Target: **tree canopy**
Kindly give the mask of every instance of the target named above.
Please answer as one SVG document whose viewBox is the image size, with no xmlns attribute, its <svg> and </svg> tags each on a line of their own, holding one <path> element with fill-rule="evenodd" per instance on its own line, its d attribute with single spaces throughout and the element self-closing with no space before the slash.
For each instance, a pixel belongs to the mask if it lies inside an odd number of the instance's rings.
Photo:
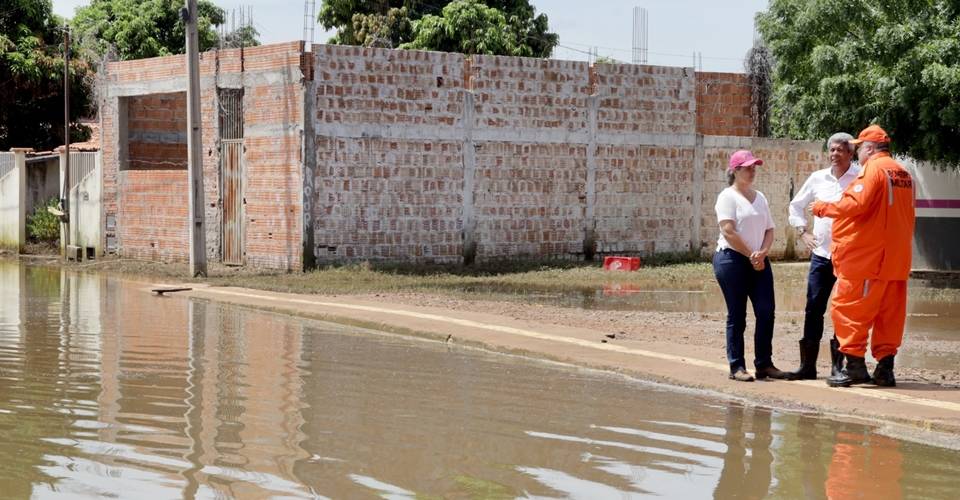
<svg viewBox="0 0 960 500">
<path fill-rule="evenodd" d="M 549 57 L 559 41 L 558 35 L 549 31 L 548 20 L 545 14 L 537 14 L 529 0 L 434 0 L 429 2 L 421 0 L 324 0 L 318 18 L 324 28 L 337 30 L 330 43 L 352 45 L 391 47 L 485 54 Z"/>
<path fill-rule="evenodd" d="M 112 47 L 120 61 L 185 53 L 185 26 L 179 14 L 180 8 L 184 6 L 183 0 L 92 0 L 88 6 L 78 8 L 72 25 L 85 48 L 98 55 L 102 55 Z M 200 50 L 205 51 L 217 47 L 218 35 L 214 27 L 224 24 L 225 12 L 208 0 L 198 0 L 198 34 Z"/>
<path fill-rule="evenodd" d="M 31 147 L 38 150 L 53 148 L 63 143 L 63 74 L 64 60 L 62 55 L 63 21 L 53 14 L 51 0 L 6 0 L 0 10 L 0 150 L 7 150 L 12 147 Z M 82 61 L 74 60 L 71 65 L 71 120 L 81 117 L 89 108 L 88 66 Z M 72 140 L 84 140 L 86 131 L 78 128 L 71 133 Z"/>
<path fill-rule="evenodd" d="M 831 0 L 817 1 L 795 0 L 771 0 L 769 10 L 758 15 L 758 28 L 774 59 L 771 125 L 773 134 L 792 138 L 821 139 L 841 129 L 854 134 L 869 124 L 878 123 L 891 134 L 894 150 L 919 159 L 960 165 L 960 17 L 960 3 L 956 0 Z"/>
</svg>

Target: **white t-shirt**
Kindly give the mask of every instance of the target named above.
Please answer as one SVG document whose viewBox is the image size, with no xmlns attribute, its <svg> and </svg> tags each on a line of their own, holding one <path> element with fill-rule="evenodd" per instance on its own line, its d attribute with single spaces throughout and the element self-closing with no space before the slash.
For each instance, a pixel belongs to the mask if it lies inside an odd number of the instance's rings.
<svg viewBox="0 0 960 500">
<path fill-rule="evenodd" d="M 737 232 L 751 251 L 756 251 L 761 248 L 766 230 L 775 228 L 766 197 L 758 190 L 753 204 L 731 186 L 720 192 L 717 198 L 715 209 L 718 221 L 731 220 L 735 222 L 735 227 Z M 731 247 L 726 240 L 721 232 L 718 239 L 717 251 Z"/>
</svg>

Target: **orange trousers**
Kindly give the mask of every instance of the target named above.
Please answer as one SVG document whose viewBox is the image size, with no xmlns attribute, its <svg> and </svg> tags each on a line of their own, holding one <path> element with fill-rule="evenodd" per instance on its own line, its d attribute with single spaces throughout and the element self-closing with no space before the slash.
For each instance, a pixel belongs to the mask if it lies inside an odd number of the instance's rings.
<svg viewBox="0 0 960 500">
<path fill-rule="evenodd" d="M 902 280 L 895 281 L 879 280 L 850 280 L 839 276 L 834 292 L 831 315 L 841 352 L 860 357 L 865 357 L 869 338 L 872 355 L 877 360 L 896 354 L 902 342 L 906 311 L 907 282 Z M 868 335 L 872 327 L 872 338 Z"/>
</svg>

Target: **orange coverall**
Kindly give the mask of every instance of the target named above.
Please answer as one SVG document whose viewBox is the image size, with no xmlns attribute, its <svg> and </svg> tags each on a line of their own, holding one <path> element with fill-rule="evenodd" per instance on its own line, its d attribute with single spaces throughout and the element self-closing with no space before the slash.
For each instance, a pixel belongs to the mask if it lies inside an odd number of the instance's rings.
<svg viewBox="0 0 960 500">
<path fill-rule="evenodd" d="M 878 360 L 896 354 L 902 342 L 906 311 L 906 281 L 910 274 L 915 219 L 913 182 L 909 173 L 885 152 L 878 152 L 868 159 L 857 179 L 848 186 L 840 200 L 833 203 L 815 202 L 812 210 L 815 216 L 833 218 L 832 260 L 837 281 L 832 300 L 832 318 L 836 335 L 843 353 L 861 357 L 865 356 L 870 328 L 874 329 L 870 344 L 873 357 Z"/>
</svg>

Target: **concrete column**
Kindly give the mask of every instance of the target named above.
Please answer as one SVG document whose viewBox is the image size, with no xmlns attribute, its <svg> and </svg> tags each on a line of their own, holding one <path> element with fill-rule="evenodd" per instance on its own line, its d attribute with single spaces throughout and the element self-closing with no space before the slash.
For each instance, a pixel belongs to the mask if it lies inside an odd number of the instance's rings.
<svg viewBox="0 0 960 500">
<path fill-rule="evenodd" d="M 476 150 L 473 138 L 474 116 L 475 109 L 474 94 L 470 91 L 464 91 L 464 113 L 463 120 L 464 134 L 462 154 L 463 162 L 462 230 L 463 240 L 462 258 L 465 265 L 470 265 L 475 261 L 477 252 L 476 229 L 476 222 L 474 214 L 474 201 L 476 158 Z"/>
<path fill-rule="evenodd" d="M 702 210 L 704 190 L 705 164 L 704 153 L 704 140 L 702 134 L 697 133 L 694 152 L 693 188 L 691 196 L 692 206 L 692 211 L 690 249 L 691 253 L 698 255 L 701 253 L 703 247 L 702 234 Z"/>
<path fill-rule="evenodd" d="M 316 144 L 317 140 L 315 123 L 316 117 L 315 105 L 317 97 L 317 84 L 312 79 L 305 81 L 303 88 L 304 93 L 303 126 L 301 139 L 303 160 L 302 165 L 303 184 L 301 198 L 301 205 L 303 221 L 302 270 L 316 269 L 317 265 L 315 242 L 315 222 L 313 218 L 314 203 L 317 199 L 315 184 L 317 165 L 317 159 Z M 313 53 L 303 54 L 308 57 L 314 57 Z"/>
<path fill-rule="evenodd" d="M 594 94 L 587 98 L 588 110 L 588 121 L 589 133 L 586 154 L 585 212 L 584 223 L 584 235 L 583 246 L 584 260 L 592 261 L 596 250 L 596 221 L 595 217 L 596 199 L 596 177 L 597 165 L 596 161 L 598 125 L 598 112 L 600 99 L 598 95 Z"/>
<path fill-rule="evenodd" d="M 797 174 L 796 157 L 796 144 L 791 142 L 783 141 L 788 148 L 787 162 L 788 164 L 788 181 L 790 185 L 787 202 L 791 201 L 795 193 L 794 185 Z M 787 223 L 784 228 L 786 235 L 786 244 L 783 257 L 790 260 L 796 259 L 796 242 L 797 234 Z"/>
</svg>

